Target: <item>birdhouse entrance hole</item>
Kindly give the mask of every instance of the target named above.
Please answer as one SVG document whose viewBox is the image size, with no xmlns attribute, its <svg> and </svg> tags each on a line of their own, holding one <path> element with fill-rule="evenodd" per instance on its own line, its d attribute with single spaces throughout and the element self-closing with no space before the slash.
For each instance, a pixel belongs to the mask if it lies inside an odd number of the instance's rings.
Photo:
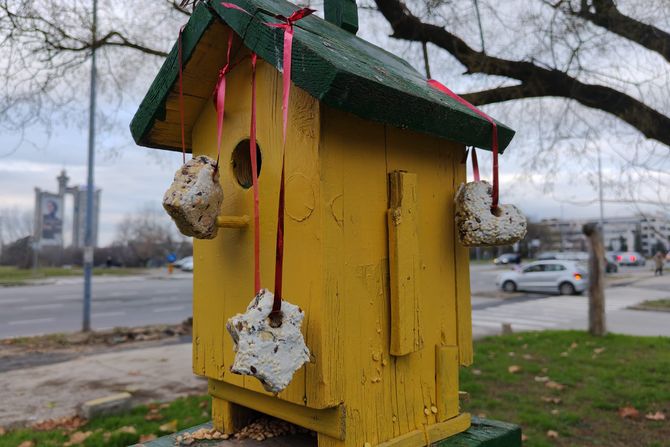
<svg viewBox="0 0 670 447">
<path fill-rule="evenodd" d="M 238 143 L 232 153 L 231 159 L 231 163 L 233 174 L 237 182 L 242 188 L 247 189 L 252 186 L 252 174 L 250 150 L 250 139 L 244 139 Z M 260 178 L 262 162 L 262 157 L 260 147 L 257 143 L 256 149 L 257 165 L 257 176 Z"/>
</svg>

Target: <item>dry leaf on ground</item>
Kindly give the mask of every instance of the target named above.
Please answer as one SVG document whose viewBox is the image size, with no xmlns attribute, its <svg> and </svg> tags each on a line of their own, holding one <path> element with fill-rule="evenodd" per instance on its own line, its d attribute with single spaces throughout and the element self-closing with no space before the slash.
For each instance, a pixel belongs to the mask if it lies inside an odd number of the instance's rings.
<svg viewBox="0 0 670 447">
<path fill-rule="evenodd" d="M 548 430 L 546 434 L 548 438 L 555 439 L 559 437 L 559 435 L 557 431 L 552 430 Z"/>
<path fill-rule="evenodd" d="M 528 440 L 528 436 L 524 434 L 522 434 L 521 438 L 522 442 L 526 442 Z"/>
<path fill-rule="evenodd" d="M 473 369 L 472 372 L 473 375 L 481 375 L 481 370 L 477 369 Z"/>
<path fill-rule="evenodd" d="M 645 415 L 645 418 L 649 420 L 657 421 L 661 421 L 666 420 L 666 416 L 663 412 L 659 411 L 654 412 L 656 413 L 649 413 Z"/>
<path fill-rule="evenodd" d="M 176 419 L 161 425 L 159 428 L 160 431 L 165 432 L 172 433 L 177 431 L 177 423 L 178 421 Z"/>
<path fill-rule="evenodd" d="M 548 376 L 535 376 L 534 379 L 537 383 L 538 382 L 544 383 L 549 381 L 550 380 Z"/>
<path fill-rule="evenodd" d="M 603 347 L 599 347 L 601 348 L 597 348 L 593 349 L 593 353 L 596 354 L 600 354 L 605 351 L 605 348 Z"/>
<path fill-rule="evenodd" d="M 619 416 L 622 418 L 627 418 L 636 419 L 640 417 L 639 412 L 636 408 L 628 406 L 629 407 L 621 407 L 618 412 Z"/>
<path fill-rule="evenodd" d="M 123 426 L 116 430 L 117 434 L 118 433 L 137 434 L 137 431 L 135 427 L 133 426 Z"/>
<path fill-rule="evenodd" d="M 139 441 L 141 443 L 151 441 L 157 439 L 157 436 L 154 434 L 146 434 L 140 436 Z"/>
<path fill-rule="evenodd" d="M 4 436 L 2 435 L 6 434 L 6 431 L 4 427 L 0 426 L 0 436 Z"/>
<path fill-rule="evenodd" d="M 71 434 L 69 440 L 63 444 L 64 447 L 68 447 L 70 446 L 82 444 L 92 433 L 91 431 L 84 432 L 80 431 L 78 431 Z"/>
<path fill-rule="evenodd" d="M 576 342 L 572 342 L 571 346 L 570 344 L 570 349 L 575 349 L 579 346 L 578 345 Z"/>
<path fill-rule="evenodd" d="M 148 421 L 157 421 L 162 420 L 164 416 L 160 413 L 158 409 L 151 409 L 145 416 L 145 420 Z"/>
<path fill-rule="evenodd" d="M 508 368 L 508 372 L 514 374 L 519 372 L 522 370 L 521 366 L 517 365 L 510 365 Z"/>
<path fill-rule="evenodd" d="M 53 419 L 49 419 L 35 423 L 30 427 L 39 431 L 44 431 L 53 430 L 59 428 L 64 429 L 68 431 L 72 431 L 76 430 L 86 424 L 87 420 L 78 416 L 73 416 L 69 417 L 65 417 Z"/>
<path fill-rule="evenodd" d="M 552 409 L 550 413 L 553 415 L 557 415 L 560 414 L 560 410 L 556 409 Z"/>
<path fill-rule="evenodd" d="M 554 389 L 560 391 L 564 389 L 566 387 L 565 386 L 559 383 L 550 380 L 545 383 L 545 387 L 549 388 L 550 389 Z"/>
<path fill-rule="evenodd" d="M 28 441 L 23 441 L 22 443 L 17 446 L 19 447 L 35 447 L 35 442 L 31 440 L 26 440 Z"/>
<path fill-rule="evenodd" d="M 548 403 L 559 404 L 562 402 L 561 398 L 555 397 L 542 396 L 541 399 L 544 402 Z"/>
</svg>

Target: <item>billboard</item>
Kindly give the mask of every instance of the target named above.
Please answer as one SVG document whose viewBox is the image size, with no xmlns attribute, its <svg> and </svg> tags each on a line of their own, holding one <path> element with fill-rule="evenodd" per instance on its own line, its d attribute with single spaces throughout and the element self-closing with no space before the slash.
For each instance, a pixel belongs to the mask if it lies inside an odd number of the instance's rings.
<svg viewBox="0 0 670 447">
<path fill-rule="evenodd" d="M 40 197 L 40 232 L 39 237 L 41 246 L 52 245 L 62 246 L 63 242 L 63 197 L 54 194 L 42 193 Z"/>
</svg>

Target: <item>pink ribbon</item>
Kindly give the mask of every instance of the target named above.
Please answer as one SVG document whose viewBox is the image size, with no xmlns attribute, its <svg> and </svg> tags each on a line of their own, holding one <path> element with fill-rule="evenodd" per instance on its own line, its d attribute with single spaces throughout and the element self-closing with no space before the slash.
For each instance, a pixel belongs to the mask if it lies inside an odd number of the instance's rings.
<svg viewBox="0 0 670 447">
<path fill-rule="evenodd" d="M 283 138 L 281 175 L 279 196 L 277 230 L 275 276 L 275 286 L 273 306 L 270 316 L 274 318 L 280 317 L 282 296 L 284 232 L 285 196 L 285 149 L 287 134 L 288 112 L 291 82 L 292 52 L 293 38 L 294 32 L 293 23 L 315 12 L 315 10 L 308 8 L 301 8 L 292 13 L 289 17 L 278 15 L 273 16 L 284 23 L 263 23 L 267 26 L 284 29 L 283 37 L 284 41 L 282 79 L 283 84 L 282 101 L 282 134 Z M 222 2 L 221 5 L 227 8 L 237 10 L 251 16 L 246 10 L 232 3 Z M 254 103 L 252 99 L 252 126 L 255 126 Z M 255 148 L 252 148 L 252 165 L 256 154 Z M 254 67 L 255 53 L 252 57 L 252 67 Z M 256 175 L 256 169 L 252 167 L 252 175 Z M 255 285 L 258 290 L 259 285 Z"/>
<path fill-rule="evenodd" d="M 252 75 L 251 79 L 252 83 L 251 88 L 251 114 L 250 137 L 250 155 L 252 175 L 253 194 L 254 204 L 254 275 L 254 295 L 261 291 L 260 261 L 260 219 L 257 156 L 256 127 L 256 71 L 257 55 L 252 52 L 251 57 Z"/>
<path fill-rule="evenodd" d="M 494 120 L 489 116 L 436 80 L 431 79 L 427 81 L 430 85 L 446 94 L 450 97 L 485 119 L 491 123 L 492 127 L 492 140 L 493 162 L 493 180 L 492 203 L 492 210 L 495 211 L 498 206 L 499 197 L 498 158 L 498 153 L 499 149 L 498 144 L 498 135 L 497 126 Z M 477 164 L 475 152 L 473 147 L 472 157 L 473 155 L 473 171 L 475 171 L 475 181 L 479 181 L 479 171 L 477 166 L 476 172 L 474 168 Z"/>
<path fill-rule="evenodd" d="M 219 71 L 219 77 L 213 93 L 213 99 L 217 114 L 217 154 L 215 172 L 218 170 L 220 157 L 223 123 L 225 108 L 226 84 L 226 76 L 231 67 L 230 62 L 230 56 L 233 39 L 233 33 L 232 29 L 229 33 L 227 45 L 227 56 L 226 63 L 223 68 Z"/>
</svg>

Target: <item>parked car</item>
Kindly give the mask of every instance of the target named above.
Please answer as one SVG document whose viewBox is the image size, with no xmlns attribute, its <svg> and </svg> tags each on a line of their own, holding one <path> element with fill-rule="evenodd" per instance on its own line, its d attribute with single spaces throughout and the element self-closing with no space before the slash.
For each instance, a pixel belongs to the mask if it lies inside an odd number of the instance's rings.
<svg viewBox="0 0 670 447">
<path fill-rule="evenodd" d="M 544 261 L 537 261 L 524 266 L 518 270 L 505 272 L 498 276 L 495 284 L 506 292 L 525 291 L 533 291 L 554 292 L 563 295 L 581 294 L 588 286 L 588 278 L 587 271 L 578 263 L 574 261 L 548 260 Z"/>
<path fill-rule="evenodd" d="M 178 260 L 173 263 L 174 267 L 181 268 L 186 263 L 192 263 L 193 259 L 193 257 L 191 256 L 186 256 L 188 257 L 184 257 Z"/>
<path fill-rule="evenodd" d="M 605 255 L 605 272 L 608 273 L 617 273 L 618 271 L 618 267 L 616 259 L 616 255 L 609 252 L 608 251 Z"/>
<path fill-rule="evenodd" d="M 632 251 L 628 251 L 626 252 L 620 252 L 616 254 L 616 260 L 619 265 L 632 266 L 646 266 L 646 260 L 644 256 L 638 252 Z"/>
<path fill-rule="evenodd" d="M 190 259 L 186 259 L 179 267 L 182 271 L 186 271 L 190 272 L 193 271 L 193 265 L 194 265 L 193 261 L 193 257 L 187 257 Z"/>
<path fill-rule="evenodd" d="M 521 260 L 521 255 L 518 253 L 505 253 L 493 259 L 494 264 L 497 265 L 520 264 Z"/>
</svg>

